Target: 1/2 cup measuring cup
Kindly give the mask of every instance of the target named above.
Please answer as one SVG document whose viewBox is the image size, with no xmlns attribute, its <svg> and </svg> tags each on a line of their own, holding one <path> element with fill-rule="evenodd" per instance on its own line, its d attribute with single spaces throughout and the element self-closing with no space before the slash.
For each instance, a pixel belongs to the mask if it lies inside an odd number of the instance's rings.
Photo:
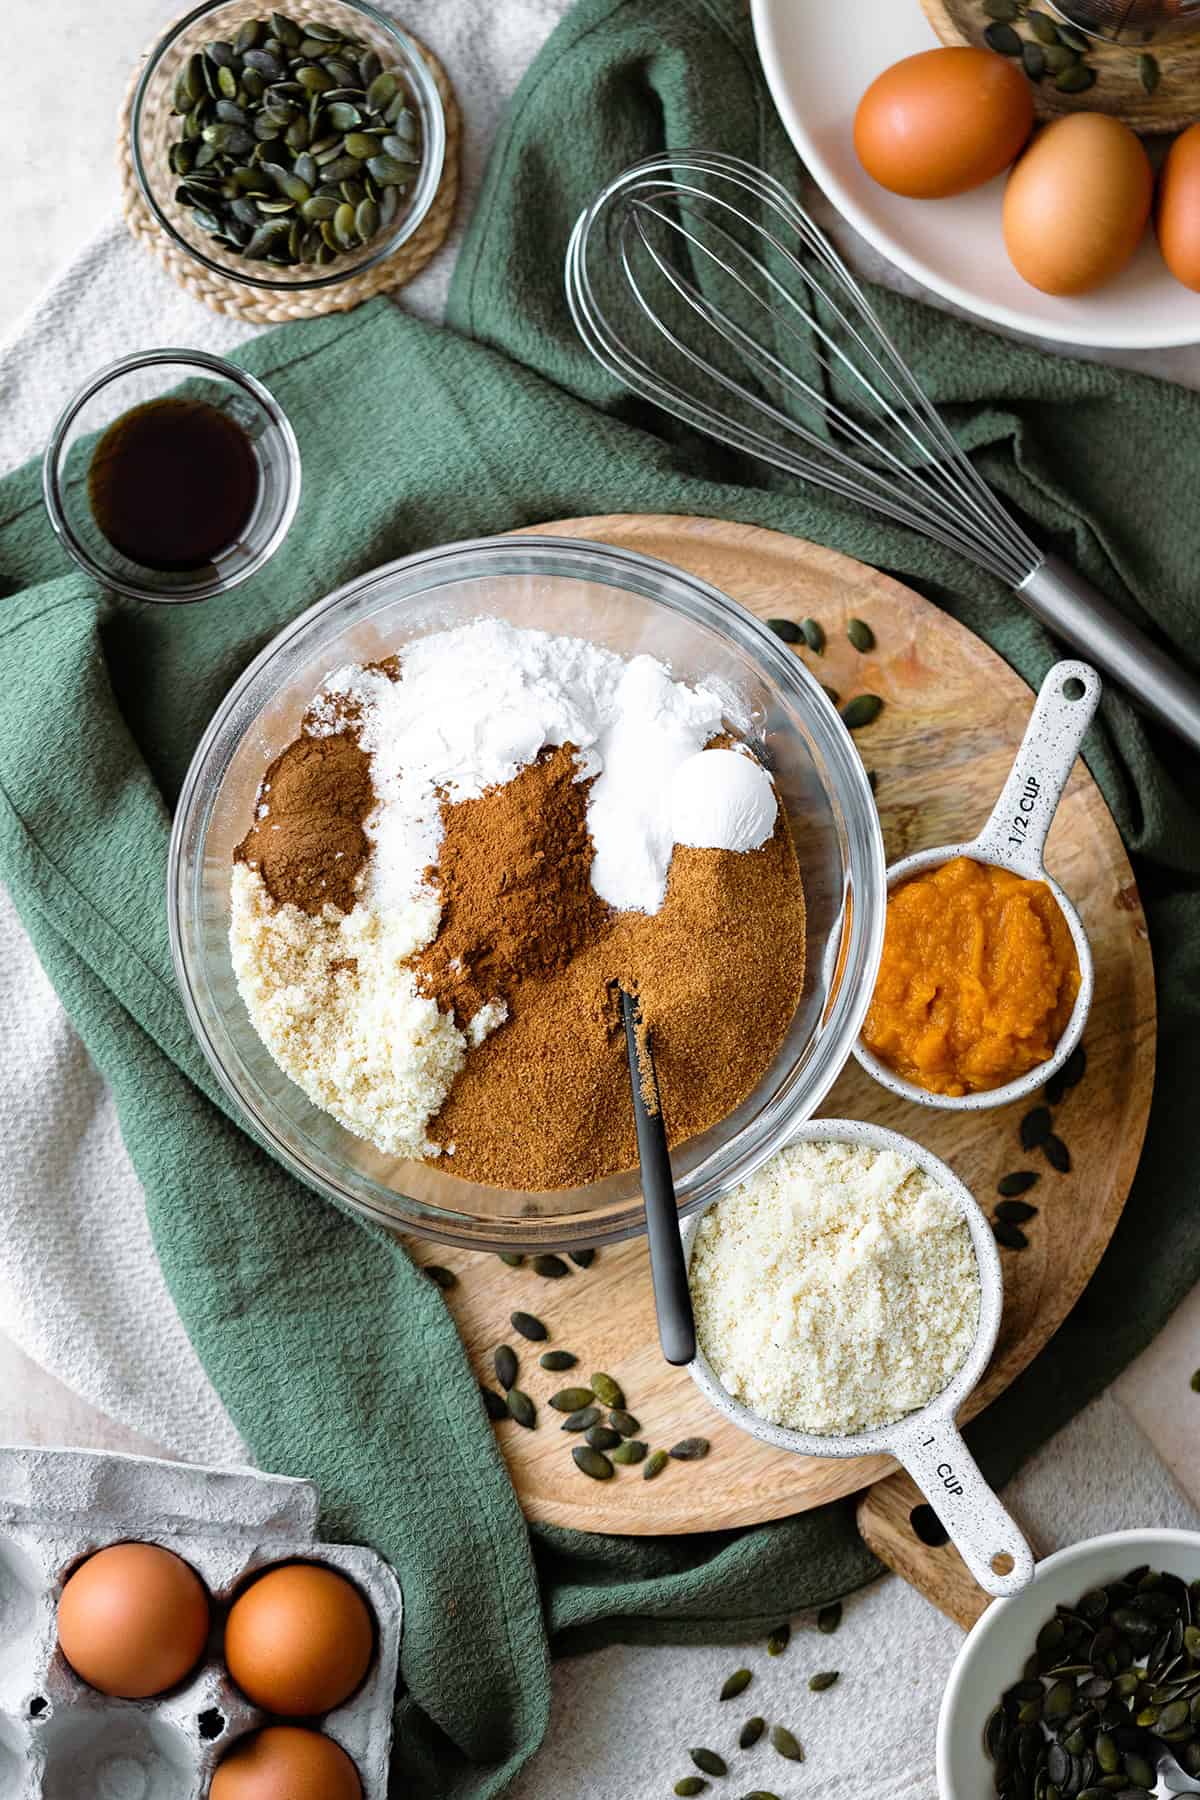
<svg viewBox="0 0 1200 1800">
<path fill-rule="evenodd" d="M 966 1187 L 940 1160 L 914 1142 L 886 1128 L 855 1121 L 814 1120 L 796 1129 L 787 1143 L 826 1141 L 897 1152 L 925 1171 L 959 1207 L 970 1231 L 980 1283 L 979 1317 L 970 1351 L 946 1388 L 921 1409 L 884 1426 L 855 1434 L 822 1436 L 791 1429 L 758 1416 L 726 1391 L 700 1348 L 687 1370 L 707 1401 L 735 1425 L 774 1447 L 806 1456 L 841 1458 L 886 1454 L 894 1457 L 911 1475 L 943 1523 L 976 1581 L 992 1596 L 1016 1594 L 1031 1580 L 1035 1566 L 1032 1551 L 1016 1524 L 986 1482 L 957 1429 L 956 1416 L 983 1373 L 994 1348 L 1002 1313 L 1003 1287 L 999 1257 L 988 1222 Z M 723 1200 L 719 1196 L 682 1225 L 685 1258 L 690 1263 L 701 1219 Z"/>
<path fill-rule="evenodd" d="M 921 872 L 963 856 L 1048 885 L 1070 930 L 1079 964 L 1079 987 L 1070 1017 L 1052 1056 L 1016 1079 L 991 1089 L 956 1096 L 932 1092 L 904 1078 L 877 1058 L 859 1036 L 853 1054 L 863 1068 L 888 1091 L 924 1107 L 968 1111 L 997 1107 L 1026 1096 L 1043 1085 L 1064 1064 L 1082 1035 L 1094 991 L 1094 969 L 1089 940 L 1075 906 L 1045 869 L 1043 859 L 1046 838 L 1087 728 L 1095 713 L 1102 690 L 1100 678 L 1091 666 L 1075 660 L 1056 663 L 1045 677 L 1011 771 L 984 827 L 972 842 L 935 847 L 909 855 L 887 868 L 888 892 Z"/>
</svg>

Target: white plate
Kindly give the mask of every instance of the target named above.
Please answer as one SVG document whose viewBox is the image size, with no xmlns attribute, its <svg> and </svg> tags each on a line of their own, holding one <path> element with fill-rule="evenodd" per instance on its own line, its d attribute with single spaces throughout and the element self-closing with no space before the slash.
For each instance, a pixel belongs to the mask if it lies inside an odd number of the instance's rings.
<svg viewBox="0 0 1200 1800">
<path fill-rule="evenodd" d="M 990 322 L 1059 342 L 1113 348 L 1152 348 L 1200 341 L 1200 296 L 1176 282 L 1164 267 L 1151 231 L 1131 265 L 1112 283 L 1090 296 L 1053 298 L 1024 283 L 1007 259 L 1001 234 L 1002 177 L 966 195 L 942 201 L 912 201 L 890 194 L 867 177 L 853 151 L 852 124 L 857 102 L 871 81 L 897 59 L 938 45 L 918 0 L 751 0 L 754 30 L 766 77 L 781 118 L 802 160 L 838 210 L 883 255 L 937 294 Z"/>
<path fill-rule="evenodd" d="M 1019 1679 L 1038 1630 L 1059 1603 L 1070 1604 L 1090 1590 L 1144 1562 L 1190 1581 L 1200 1578 L 1200 1534 L 1170 1528 L 1116 1532 L 1087 1540 L 1052 1555 L 1039 1564 L 1033 1582 L 1013 1598 L 993 1601 L 966 1637 L 956 1659 L 942 1700 L 937 1733 L 937 1775 L 940 1800 L 985 1800 L 992 1792 L 992 1767 L 983 1747 L 983 1729 L 1002 1692 Z"/>
</svg>

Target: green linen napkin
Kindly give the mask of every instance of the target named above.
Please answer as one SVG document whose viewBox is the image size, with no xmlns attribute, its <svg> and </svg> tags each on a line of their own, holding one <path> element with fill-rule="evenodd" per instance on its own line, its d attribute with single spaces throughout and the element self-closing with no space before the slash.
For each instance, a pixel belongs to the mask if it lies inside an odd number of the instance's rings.
<svg viewBox="0 0 1200 1800">
<path fill-rule="evenodd" d="M 114 1094 L 167 1280 L 199 1356 L 262 1466 L 320 1481 L 329 1531 L 375 1545 L 400 1571 L 407 1607 L 394 1791 L 482 1800 L 501 1792 L 541 1739 L 549 1708 L 547 1652 L 619 1638 L 731 1637 L 848 1590 L 875 1572 L 842 1506 L 756 1530 L 672 1540 L 611 1539 L 523 1525 L 443 1300 L 388 1236 L 313 1196 L 251 1140 L 219 1091 L 188 1029 L 172 978 L 163 899 L 170 809 L 200 731 L 233 678 L 281 625 L 339 583 L 382 561 L 438 543 L 565 515 L 646 510 L 727 516 L 819 539 L 910 580 L 993 644 L 1035 685 L 1055 655 L 1049 639 L 997 583 L 951 556 L 827 497 L 738 464 L 676 433 L 616 389 L 578 345 L 564 302 L 560 267 L 570 224 L 593 191 L 626 164 L 666 144 L 708 143 L 752 158 L 791 183 L 799 174 L 762 86 L 746 21 L 736 0 L 581 0 L 529 71 L 498 143 L 453 284 L 450 330 L 418 324 L 387 302 L 261 336 L 239 358 L 275 391 L 296 426 L 305 471 L 300 516 L 269 568 L 236 593 L 187 610 L 112 603 L 66 564 L 43 516 L 35 467 L 0 484 L 0 868 L 46 968 Z M 1189 460 L 1200 431 L 1200 401 L 1178 388 L 1037 352 L 884 294 L 884 318 L 990 477 L 1052 545 L 1194 667 L 1199 614 L 1193 576 L 1200 540 Z M 1200 1273 L 1200 1224 L 1191 1201 L 1200 1123 L 1189 1086 L 1200 1037 L 1200 825 L 1195 760 L 1109 691 L 1087 752 L 1136 862 L 1159 972 L 1160 1072 L 1147 1147 L 1123 1223 L 1085 1298 L 1031 1371 L 977 1423 L 973 1441 L 992 1477 L 1003 1478 L 1147 1342 Z"/>
</svg>

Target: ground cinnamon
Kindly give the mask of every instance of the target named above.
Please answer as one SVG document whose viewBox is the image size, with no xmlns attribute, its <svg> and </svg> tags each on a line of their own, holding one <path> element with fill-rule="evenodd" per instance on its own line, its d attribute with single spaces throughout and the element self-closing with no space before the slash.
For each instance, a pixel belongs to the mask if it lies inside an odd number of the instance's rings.
<svg viewBox="0 0 1200 1800">
<path fill-rule="evenodd" d="M 355 904 L 357 878 L 371 849 L 362 826 L 374 803 L 369 757 L 359 746 L 351 730 L 328 736 L 300 735 L 271 764 L 258 791 L 255 822 L 235 851 L 235 859 L 257 869 L 276 904 L 292 903 L 309 914 L 318 914 L 328 902 L 346 912 Z"/>
</svg>

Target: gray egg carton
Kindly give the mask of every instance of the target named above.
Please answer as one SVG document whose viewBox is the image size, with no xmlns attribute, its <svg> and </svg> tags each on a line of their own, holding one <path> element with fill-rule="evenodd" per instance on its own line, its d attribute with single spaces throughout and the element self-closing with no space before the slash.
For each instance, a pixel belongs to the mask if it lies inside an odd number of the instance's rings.
<svg viewBox="0 0 1200 1800">
<path fill-rule="evenodd" d="M 219 1658 L 221 1610 L 252 1572 L 289 1559 L 318 1560 L 348 1575 L 369 1600 L 377 1625 L 377 1653 L 364 1683 L 346 1704 L 321 1718 L 320 1728 L 344 1748 L 360 1773 L 365 1800 L 386 1800 L 402 1616 L 400 1585 L 392 1569 L 369 1548 L 317 1542 L 319 1492 L 309 1481 L 85 1451 L 0 1446 L 0 1800 L 203 1800 L 213 1771 L 232 1743 L 268 1720 L 233 1685 Z M 214 1628 L 205 1660 L 187 1681 L 160 1698 L 131 1702 L 104 1697 L 78 1679 L 56 1646 L 56 1607 L 65 1579 L 83 1557 L 108 1544 L 131 1539 L 157 1543 L 181 1555 L 203 1579 L 214 1602 Z"/>
</svg>

